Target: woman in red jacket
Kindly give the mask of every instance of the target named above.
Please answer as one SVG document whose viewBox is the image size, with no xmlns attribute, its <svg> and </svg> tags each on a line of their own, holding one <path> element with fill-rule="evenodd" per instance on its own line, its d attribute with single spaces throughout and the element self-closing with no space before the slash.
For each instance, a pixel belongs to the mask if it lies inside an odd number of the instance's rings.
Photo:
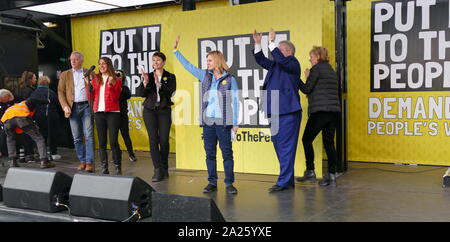
<svg viewBox="0 0 450 242">
<path fill-rule="evenodd" d="M 86 88 L 87 96 L 89 101 L 93 101 L 93 107 L 95 123 L 97 128 L 99 147 L 99 153 L 101 164 L 103 174 L 109 174 L 108 165 L 108 160 L 106 148 L 107 138 L 107 133 L 109 132 L 110 143 L 116 175 L 121 175 L 121 153 L 118 141 L 118 134 L 120 126 L 120 109 L 119 100 L 122 86 L 122 82 L 116 76 L 111 60 L 106 57 L 101 57 L 99 60 L 99 69 L 100 73 L 95 75 L 93 79 L 89 84 L 89 88 Z"/>
</svg>

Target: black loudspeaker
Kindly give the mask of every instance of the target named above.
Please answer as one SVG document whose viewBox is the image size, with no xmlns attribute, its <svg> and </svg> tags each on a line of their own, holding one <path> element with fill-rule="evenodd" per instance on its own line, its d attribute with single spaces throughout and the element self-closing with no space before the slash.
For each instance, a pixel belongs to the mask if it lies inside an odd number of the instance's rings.
<svg viewBox="0 0 450 242">
<path fill-rule="evenodd" d="M 180 195 L 159 193 L 160 192 L 154 192 L 152 196 L 152 206 L 153 210 L 152 219 L 153 222 L 226 222 L 223 216 L 213 200 L 208 198 L 197 197 Z"/>
<path fill-rule="evenodd" d="M 230 5 L 238 5 L 250 3 L 261 2 L 266 1 L 270 1 L 268 0 L 230 0 Z"/>
<path fill-rule="evenodd" d="M 124 221 L 130 218 L 137 209 L 142 219 L 143 218 L 151 216 L 152 210 L 151 203 L 153 188 L 143 180 L 137 177 L 107 175 L 91 174 L 75 174 L 69 196 L 70 206 L 72 215 L 118 221 Z"/>
<path fill-rule="evenodd" d="M 4 201 L 3 200 L 3 188 L 1 184 L 0 186 L 0 202 Z"/>
<path fill-rule="evenodd" d="M 195 0 L 182 0 L 182 10 L 185 11 L 195 10 L 196 9 L 196 5 Z"/>
<path fill-rule="evenodd" d="M 24 208 L 44 211 L 49 212 L 55 212 L 65 210 L 65 208 L 61 206 L 56 206 L 56 201 L 67 205 L 68 201 L 68 197 L 72 181 L 72 178 L 66 174 L 58 171 L 41 170 L 22 168 L 9 168 L 3 187 L 3 196 L 4 204 L 9 207 Z"/>
</svg>

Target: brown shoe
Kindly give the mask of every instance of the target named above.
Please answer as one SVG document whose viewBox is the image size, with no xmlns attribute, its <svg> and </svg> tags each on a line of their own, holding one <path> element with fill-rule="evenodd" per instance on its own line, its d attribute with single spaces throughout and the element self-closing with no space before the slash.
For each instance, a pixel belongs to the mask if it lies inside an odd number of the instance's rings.
<svg viewBox="0 0 450 242">
<path fill-rule="evenodd" d="M 86 167 L 86 163 L 85 162 L 81 162 L 78 168 L 76 169 L 79 171 L 84 171 Z"/>
<path fill-rule="evenodd" d="M 92 173 L 94 170 L 93 165 L 90 163 L 86 163 L 85 173 L 86 172 Z"/>
</svg>

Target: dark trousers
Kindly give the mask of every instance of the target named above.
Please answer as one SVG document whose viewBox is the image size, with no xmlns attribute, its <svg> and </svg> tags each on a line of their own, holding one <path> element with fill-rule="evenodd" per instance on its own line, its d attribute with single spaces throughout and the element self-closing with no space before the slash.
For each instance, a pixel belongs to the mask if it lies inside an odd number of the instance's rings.
<svg viewBox="0 0 450 242">
<path fill-rule="evenodd" d="M 36 144 L 32 137 L 26 134 L 22 134 L 20 138 L 20 146 L 24 148 L 24 152 L 25 156 L 34 156 L 35 152 Z"/>
<path fill-rule="evenodd" d="M 171 116 L 171 108 L 166 108 L 151 110 L 144 107 L 143 116 L 146 128 L 148 133 L 150 146 L 150 150 L 151 156 L 155 170 L 160 169 L 164 170 L 164 172 L 168 170 L 169 141 L 169 136 L 171 124 L 172 123 Z"/>
<path fill-rule="evenodd" d="M 130 155 L 134 153 L 133 150 L 132 142 L 129 133 L 129 120 L 127 112 L 121 112 L 120 115 L 120 132 L 126 146 L 127 150 L 129 154 Z"/>
<path fill-rule="evenodd" d="M 8 157 L 8 156 L 7 137 L 5 128 L 1 127 L 0 134 L 0 147 L 1 157 Z M 23 136 L 27 136 L 24 134 L 17 134 L 15 138 L 16 144 L 16 153 L 17 155 L 20 151 L 20 147 L 22 147 L 23 140 Z"/>
<path fill-rule="evenodd" d="M 307 170 L 314 170 L 314 155 L 313 142 L 317 135 L 322 131 L 323 144 L 325 148 L 328 159 L 328 173 L 335 173 L 336 171 L 337 154 L 334 145 L 334 139 L 335 131 L 338 125 L 339 113 L 335 112 L 317 112 L 311 114 L 308 119 L 304 132 L 302 140 L 305 153 L 306 162 Z"/>
<path fill-rule="evenodd" d="M 107 143 L 107 136 L 109 132 L 110 147 L 112 152 L 113 163 L 116 165 L 121 165 L 121 153 L 118 141 L 118 135 L 120 124 L 120 112 L 97 112 L 94 116 L 97 129 L 99 148 L 99 155 L 102 165 L 106 165 L 108 161 L 107 153 L 106 149 Z"/>
<path fill-rule="evenodd" d="M 4 157 L 8 157 L 7 140 L 7 138 L 5 130 L 2 126 L 0 132 L 0 152 L 3 154 L 0 156 Z"/>
<path fill-rule="evenodd" d="M 34 119 L 38 125 L 41 133 L 46 141 L 47 146 L 49 147 L 52 155 L 56 154 L 57 152 L 57 139 L 59 127 L 59 118 L 57 114 L 58 113 L 51 113 L 49 112 L 48 116 L 42 115 L 35 115 Z"/>
<path fill-rule="evenodd" d="M 271 117 L 270 121 L 271 123 L 272 140 L 280 165 L 280 174 L 277 181 L 276 185 L 283 187 L 288 187 L 294 185 L 294 171 L 295 159 L 297 147 L 300 128 L 301 119 L 302 115 L 301 110 L 293 113 L 285 114 L 278 116 L 278 121 L 275 117 Z"/>
<path fill-rule="evenodd" d="M 14 118 L 7 121 L 4 126 L 7 137 L 7 145 L 9 157 L 12 160 L 17 160 L 16 139 L 17 135 L 16 132 L 16 128 L 21 127 L 24 133 L 26 134 L 36 143 L 41 161 L 47 161 L 47 152 L 46 148 L 45 141 L 42 135 L 40 134 L 38 126 L 34 124 L 31 118 Z M 31 124 L 24 126 L 22 121 L 26 119 Z"/>
<path fill-rule="evenodd" d="M 206 155 L 206 163 L 208 171 L 208 178 L 209 184 L 216 185 L 217 187 L 217 161 L 216 157 L 217 151 L 217 144 L 219 141 L 219 146 L 221 150 L 222 154 L 224 168 L 225 174 L 225 181 L 226 186 L 232 185 L 234 182 L 234 165 L 232 145 L 231 138 L 231 126 L 218 125 L 215 124 L 211 125 L 203 125 L 203 133 L 204 147 Z"/>
</svg>

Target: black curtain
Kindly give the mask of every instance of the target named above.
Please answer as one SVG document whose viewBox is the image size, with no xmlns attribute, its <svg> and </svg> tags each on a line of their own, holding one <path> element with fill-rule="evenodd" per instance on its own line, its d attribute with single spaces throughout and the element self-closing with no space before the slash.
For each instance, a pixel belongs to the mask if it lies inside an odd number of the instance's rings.
<svg viewBox="0 0 450 242">
<path fill-rule="evenodd" d="M 14 78 L 20 77 L 23 71 L 31 71 L 37 74 L 38 70 L 38 56 L 37 47 L 36 32 L 32 30 L 28 30 L 17 28 L 0 26 L 0 82 L 1 88 L 14 86 L 14 88 L 18 87 L 18 83 L 4 83 L 7 82 L 14 82 Z M 16 89 L 11 91 L 17 91 Z"/>
</svg>

